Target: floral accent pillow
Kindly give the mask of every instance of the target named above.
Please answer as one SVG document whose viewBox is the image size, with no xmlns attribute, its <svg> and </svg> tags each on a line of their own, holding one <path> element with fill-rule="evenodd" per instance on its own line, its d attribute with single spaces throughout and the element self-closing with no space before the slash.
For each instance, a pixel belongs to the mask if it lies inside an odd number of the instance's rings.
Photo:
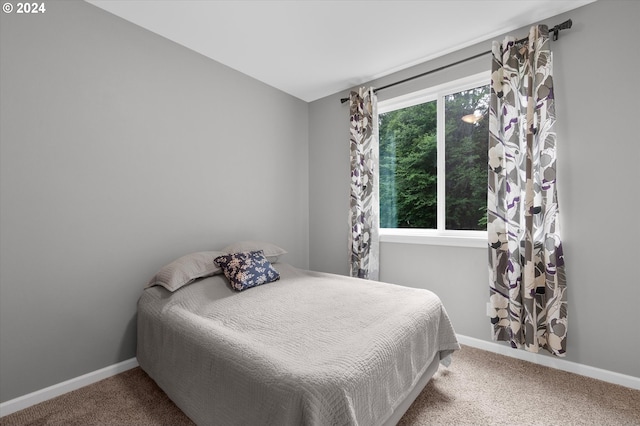
<svg viewBox="0 0 640 426">
<path fill-rule="evenodd" d="M 233 288 L 238 291 L 242 291 L 252 287 L 279 280 L 280 276 L 265 256 L 262 250 L 257 251 L 252 251 L 235 253 L 219 256 L 214 259 L 215 264 L 219 266 L 225 275 L 229 280 Z"/>
</svg>

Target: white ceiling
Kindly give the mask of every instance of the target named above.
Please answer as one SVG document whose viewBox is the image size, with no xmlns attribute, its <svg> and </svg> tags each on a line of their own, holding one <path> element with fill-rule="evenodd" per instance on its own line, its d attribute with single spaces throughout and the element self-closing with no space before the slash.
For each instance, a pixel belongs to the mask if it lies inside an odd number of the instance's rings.
<svg viewBox="0 0 640 426">
<path fill-rule="evenodd" d="M 561 22 L 542 22 L 547 18 L 579 7 L 596 0 L 385 0 L 240 0 L 85 0 L 90 3 L 274 87 L 308 102 L 345 90 L 366 82 L 533 23 L 545 23 L 552 26 Z"/>
</svg>

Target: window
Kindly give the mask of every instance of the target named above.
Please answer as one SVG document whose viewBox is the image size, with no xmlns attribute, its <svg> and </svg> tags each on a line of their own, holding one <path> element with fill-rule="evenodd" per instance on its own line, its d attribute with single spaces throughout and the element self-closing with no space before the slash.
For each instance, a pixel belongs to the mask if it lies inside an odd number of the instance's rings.
<svg viewBox="0 0 640 426">
<path fill-rule="evenodd" d="M 382 241 L 423 242 L 460 245 L 486 246 L 486 209 L 489 84 L 488 72 L 378 103 L 379 136 L 380 234 Z"/>
</svg>

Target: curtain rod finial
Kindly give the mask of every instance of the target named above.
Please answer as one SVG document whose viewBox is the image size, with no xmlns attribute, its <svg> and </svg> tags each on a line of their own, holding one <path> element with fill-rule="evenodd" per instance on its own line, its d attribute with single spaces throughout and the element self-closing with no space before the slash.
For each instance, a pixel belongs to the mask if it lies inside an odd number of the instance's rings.
<svg viewBox="0 0 640 426">
<path fill-rule="evenodd" d="M 552 30 L 553 34 L 553 39 L 554 41 L 558 40 L 558 38 L 560 30 L 569 29 L 572 27 L 572 21 L 573 20 L 569 19 L 568 20 L 558 25 L 554 26 Z"/>
</svg>

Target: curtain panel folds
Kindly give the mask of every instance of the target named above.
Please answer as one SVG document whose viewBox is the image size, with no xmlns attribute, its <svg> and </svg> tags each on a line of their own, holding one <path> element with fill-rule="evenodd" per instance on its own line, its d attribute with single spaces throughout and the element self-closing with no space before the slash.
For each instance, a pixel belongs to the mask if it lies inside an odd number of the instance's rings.
<svg viewBox="0 0 640 426">
<path fill-rule="evenodd" d="M 350 260 L 350 276 L 367 279 L 378 280 L 378 256 L 379 244 L 378 239 L 379 217 L 378 186 L 378 140 L 377 117 L 377 99 L 372 88 L 361 88 L 350 93 L 350 163 L 351 167 L 349 220 L 350 226 L 349 240 Z"/>
<path fill-rule="evenodd" d="M 558 219 L 558 206 L 556 190 L 556 135 L 553 129 L 555 118 L 555 97 L 552 75 L 552 63 L 547 26 L 541 25 L 531 28 L 528 40 L 516 45 L 514 37 L 506 37 L 502 44 L 494 42 L 492 48 L 492 73 L 490 111 L 488 209 L 490 296 L 494 340 L 510 342 L 511 346 L 536 352 L 542 347 L 558 357 L 566 354 L 567 308 L 565 268 Z"/>
</svg>

